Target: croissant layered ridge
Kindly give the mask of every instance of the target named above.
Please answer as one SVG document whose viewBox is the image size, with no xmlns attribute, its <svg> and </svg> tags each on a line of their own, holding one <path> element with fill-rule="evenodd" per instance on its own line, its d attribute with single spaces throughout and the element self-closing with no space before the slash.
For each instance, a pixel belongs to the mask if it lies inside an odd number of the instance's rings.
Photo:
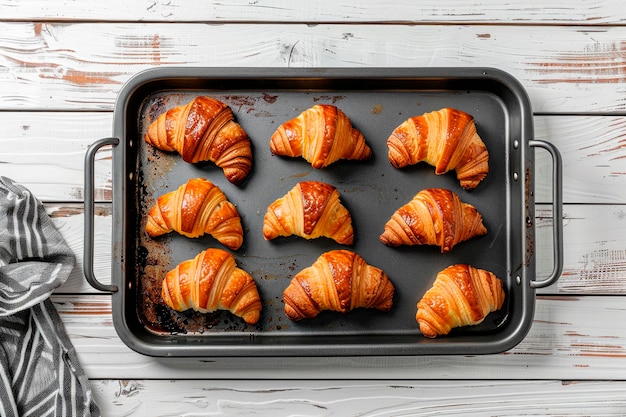
<svg viewBox="0 0 626 417">
<path fill-rule="evenodd" d="M 505 294 L 502 281 L 490 271 L 479 269 L 467 264 L 457 264 L 448 267 L 438 273 L 433 285 L 423 296 L 417 304 L 416 320 L 424 336 L 431 338 L 448 334 L 452 328 L 480 324 L 488 314 L 501 308 L 505 299 Z"/>
<path fill-rule="evenodd" d="M 293 277 L 289 285 L 283 292 L 283 297 L 285 312 L 288 318 L 295 321 L 314 318 L 322 311 L 326 310 L 346 313 L 357 308 L 372 308 L 386 312 L 390 310 L 393 304 L 394 286 L 384 271 L 367 263 L 361 256 L 354 252 L 347 250 L 333 250 L 324 253 L 309 267 L 303 269 Z"/>
<path fill-rule="evenodd" d="M 174 191 L 165 194 L 159 197 L 156 203 L 149 212 L 146 227 L 147 234 L 153 238 L 174 231 L 190 238 L 196 238 L 205 234 L 209 234 L 230 249 L 235 250 L 240 248 L 243 242 L 243 230 L 240 216 L 235 206 L 227 198 L 220 188 L 207 179 L 201 178 L 194 178 L 189 180 Z"/>
<path fill-rule="evenodd" d="M 340 159 L 357 160 L 365 160 L 371 157 L 372 150 L 367 144 L 361 132 L 353 127 L 349 118 L 336 106 L 324 104 L 318 104 L 306 110 L 296 117 L 280 125 L 270 138 L 270 149 L 272 154 L 291 157 L 302 157 L 317 169 L 325 167 Z"/>
<path fill-rule="evenodd" d="M 395 211 L 385 225 L 384 230 L 380 237 L 380 241 L 389 246 L 410 245 L 439 245 L 442 253 L 450 252 L 454 246 L 461 242 L 487 233 L 482 216 L 472 204 L 462 202 L 457 194 L 450 190 L 439 188 L 429 188 L 418 192 L 409 203 L 405 204 Z"/>
<path fill-rule="evenodd" d="M 238 185 L 246 178 L 251 169 L 253 160 L 251 142 L 246 132 L 239 124 L 234 121 L 234 116 L 230 107 L 224 103 L 211 97 L 199 96 L 188 103 L 171 109 L 159 115 L 157 119 L 149 125 L 145 140 L 149 144 L 161 150 L 168 152 L 177 151 L 185 162 L 194 163 L 202 161 L 211 161 L 223 170 L 225 177 L 232 183 Z"/>
<path fill-rule="evenodd" d="M 259 320 L 262 308 L 261 301 L 255 281 L 246 271 L 237 267 L 234 257 L 224 250 L 216 248 L 210 248 L 198 254 L 195 258 L 181 262 L 173 269 L 167 273 L 163 281 L 161 294 L 165 304 L 174 310 L 179 311 L 193 310 L 202 313 L 209 313 L 219 310 L 227 310 L 239 317 L 249 324 L 256 324 Z"/>
<path fill-rule="evenodd" d="M 287 194 L 271 203 L 264 217 L 263 226 L 263 235 L 266 240 L 271 240 L 279 236 L 289 236 L 294 235 L 308 239 L 314 239 L 320 237 L 330 238 L 341 244 L 349 245 L 353 243 L 354 233 L 351 214 L 346 207 L 341 204 L 339 191 L 332 185 L 318 181 L 304 181 L 298 183 Z"/>
<path fill-rule="evenodd" d="M 423 161 L 435 167 L 435 174 L 440 175 L 452 170 L 456 171 L 457 178 L 464 189 L 474 189 L 487 176 L 489 169 L 489 154 L 485 144 L 477 132 L 474 118 L 469 114 L 453 108 L 444 108 L 439 110 L 412 117 L 400 124 L 391 134 L 387 141 L 388 149 L 388 159 L 395 168 L 400 168 L 418 163 Z"/>
</svg>

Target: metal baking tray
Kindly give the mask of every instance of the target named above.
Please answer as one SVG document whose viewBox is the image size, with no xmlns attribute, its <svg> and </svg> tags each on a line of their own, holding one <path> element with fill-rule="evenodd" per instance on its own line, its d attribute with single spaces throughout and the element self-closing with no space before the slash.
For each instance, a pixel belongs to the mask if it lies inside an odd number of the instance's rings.
<svg viewBox="0 0 626 417">
<path fill-rule="evenodd" d="M 522 340 L 533 322 L 536 288 L 553 283 L 560 275 L 562 260 L 562 225 L 555 221 L 554 236 L 555 263 L 552 275 L 538 281 L 535 268 L 534 147 L 547 149 L 554 159 L 554 219 L 561 218 L 560 156 L 556 147 L 533 138 L 532 109 L 521 83 L 505 72 L 490 68 L 359 68 L 289 69 L 267 68 L 187 68 L 163 67 L 141 72 L 128 81 L 119 93 L 114 112 L 113 136 L 96 141 L 86 154 L 85 275 L 94 288 L 111 292 L 114 325 L 121 339 L 132 349 L 150 356 L 296 356 L 476 354 L 496 353 L 510 349 Z M 218 185 L 239 210 L 245 230 L 243 247 L 233 253 L 239 266 L 254 276 L 264 305 L 258 325 L 248 325 L 228 312 L 205 314 L 170 311 L 160 298 L 160 283 L 167 270 L 209 247 L 222 247 L 210 235 L 192 240 L 174 233 L 152 240 L 144 232 L 147 212 L 159 195 L 173 190 L 192 177 L 205 177 Z M 356 239 L 351 248 L 369 263 L 383 269 L 395 285 L 394 307 L 388 313 L 360 308 L 349 313 L 323 312 L 316 319 L 291 322 L 283 312 L 282 293 L 294 275 L 326 251 L 345 247 L 323 237 L 312 241 L 294 237 L 265 241 L 262 234 L 263 217 L 269 204 L 303 180 L 320 180 L 334 185 L 341 194 L 341 202 L 351 211 Z M 253 169 L 240 187 L 229 183 L 212 163 L 188 164 L 177 154 L 164 153 L 146 144 L 143 137 L 150 122 L 165 110 L 187 102 L 197 95 L 210 95 L 228 104 L 253 143 Z M 387 160 L 386 141 L 391 131 L 407 118 L 444 107 L 453 107 L 474 115 L 478 131 L 490 152 L 490 173 L 472 192 L 461 189 L 454 172 L 439 176 L 426 163 L 395 170 Z M 481 212 L 489 234 L 458 244 L 450 253 L 442 254 L 437 246 L 388 248 L 378 240 L 386 221 L 396 209 L 410 200 L 418 191 L 430 187 L 449 188 Z M 493 271 L 504 283 L 506 301 L 502 309 L 489 315 L 481 325 L 453 329 L 449 335 L 430 340 L 422 336 L 415 320 L 416 303 L 431 286 L 438 271 L 458 262 Z M 269 149 L 269 138 L 279 125 L 317 103 L 333 103 L 345 112 L 373 150 L 371 161 L 340 161 L 317 171 L 302 159 L 273 156 Z M 93 274 L 93 160 L 98 148 L 113 144 L 113 209 L 112 284 L 102 285 Z"/>
</svg>

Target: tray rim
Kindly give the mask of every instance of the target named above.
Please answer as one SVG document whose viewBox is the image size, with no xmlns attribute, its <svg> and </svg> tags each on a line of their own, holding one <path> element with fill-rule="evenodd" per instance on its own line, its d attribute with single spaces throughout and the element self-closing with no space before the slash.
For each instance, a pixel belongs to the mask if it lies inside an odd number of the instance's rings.
<svg viewBox="0 0 626 417">
<path fill-rule="evenodd" d="M 513 326 L 503 338 L 488 342 L 474 340 L 470 338 L 429 342 L 418 346 L 404 343 L 390 343 L 378 346 L 337 343 L 322 349 L 318 346 L 295 343 L 284 343 L 286 339 L 276 344 L 245 345 L 233 343 L 212 345 L 193 343 L 172 338 L 165 344 L 156 343 L 153 336 L 134 332 L 128 318 L 128 306 L 123 263 L 127 234 L 124 230 L 126 222 L 124 205 L 126 192 L 126 181 L 116 181 L 114 177 L 113 202 L 113 218 L 114 236 L 121 236 L 121 242 L 113 242 L 112 279 L 120 290 L 112 294 L 113 320 L 116 331 L 125 344 L 137 352 L 151 356 L 190 356 L 195 357 L 218 356 L 358 356 L 369 355 L 489 354 L 505 352 L 515 346 L 525 337 L 531 326 L 535 307 L 535 291 L 530 284 L 535 278 L 534 228 L 520 227 L 527 235 L 522 237 L 526 260 L 517 271 L 510 272 L 520 277 L 516 291 L 521 291 L 523 303 L 519 316 L 515 321 L 507 320 L 507 326 Z M 201 78 L 208 79 L 243 79 L 252 78 L 301 80 L 334 78 L 367 79 L 430 79 L 445 83 L 451 80 L 487 80 L 501 85 L 511 92 L 517 102 L 522 120 L 520 136 L 522 159 L 526 168 L 534 162 L 534 153 L 528 144 L 533 135 L 531 105 L 523 86 L 511 75 L 499 69 L 486 67 L 370 68 L 311 68 L 175 67 L 167 66 L 148 69 L 138 73 L 125 83 L 116 100 L 113 125 L 113 135 L 123 141 L 125 137 L 127 111 L 131 98 L 156 81 L 165 79 L 188 80 Z M 525 202 L 525 216 L 534 219 L 534 199 L 532 175 L 521 178 L 525 183 L 521 189 L 526 191 L 521 200 Z M 123 168 L 114 169 L 114 173 L 128 173 L 122 146 L 113 152 L 113 163 Z M 233 339 L 250 338 L 255 339 L 255 335 L 238 333 Z M 226 336 L 220 339 L 228 340 L 232 337 Z"/>
</svg>

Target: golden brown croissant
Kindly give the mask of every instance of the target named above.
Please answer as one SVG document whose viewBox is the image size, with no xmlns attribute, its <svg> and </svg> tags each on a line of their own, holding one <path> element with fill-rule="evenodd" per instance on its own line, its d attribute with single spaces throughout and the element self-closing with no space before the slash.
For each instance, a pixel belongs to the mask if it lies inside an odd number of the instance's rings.
<svg viewBox="0 0 626 417">
<path fill-rule="evenodd" d="M 380 237 L 381 242 L 389 246 L 410 245 L 437 245 L 441 247 L 441 252 L 446 253 L 452 250 L 453 246 L 472 237 L 484 235 L 487 231 L 482 221 L 482 217 L 475 207 L 470 204 L 462 202 L 456 193 L 446 189 L 436 188 L 429 188 L 421 191 L 408 203 L 398 209 L 384 226 L 384 231 Z"/>
<path fill-rule="evenodd" d="M 201 161 L 209 161 L 213 162 L 224 171 L 225 176 L 231 183 L 240 184 L 248 174 L 252 165 L 251 143 L 244 129 L 235 122 L 231 108 L 222 102 L 211 97 L 199 96 L 187 104 L 173 108 L 162 114 L 155 121 L 151 123 L 145 136 L 146 142 L 159 149 L 170 152 L 177 151 L 185 162 L 195 163 Z"/>
<path fill-rule="evenodd" d="M 475 325 L 481 323 L 488 314 L 501 308 L 503 304 L 505 296 L 501 281 L 491 272 L 473 267 L 465 264 L 458 264 L 449 267 L 438 273 L 432 288 L 428 290 L 417 304 L 417 309 L 416 319 L 424 336 L 431 338 L 449 333 L 452 328 L 469 325 Z"/>
<path fill-rule="evenodd" d="M 473 189 L 485 178 L 488 172 L 488 151 L 478 133 L 472 116 L 456 109 L 445 108 L 440 110 L 409 118 L 394 130 L 388 140 L 388 159 L 396 169 L 423 161 L 435 167 L 435 174 L 440 175 L 454 169 L 463 189 Z"/>
<path fill-rule="evenodd" d="M 271 137 L 270 144 L 270 149 L 273 154 L 292 157 L 302 157 L 312 164 L 313 168 L 322 168 L 340 159 L 365 160 L 371 156 L 371 150 L 360 131 L 352 127 L 350 119 L 335 105 L 316 105 L 303 112 L 297 117 L 282 124 Z"/>
<path fill-rule="evenodd" d="M 248 325 L 258 323 L 262 307 L 260 297 L 254 280 L 248 273 L 236 266 L 236 262 L 232 255 L 222 249 L 212 248 L 198 254 L 195 258 L 181 262 L 177 267 L 167 273 L 162 283 L 162 297 L 166 305 L 177 311 L 184 311 L 190 309 L 203 313 L 213 312 L 217 310 L 228 310 L 238 317 L 242 317 Z"/>
<path fill-rule="evenodd" d="M 207 233 L 229 248 L 235 250 L 243 244 L 243 231 L 239 214 L 236 208 L 227 198 L 218 186 L 203 178 L 195 178 L 182 185 L 176 190 L 160 196 L 148 215 L 146 230 L 149 236 L 154 237 L 174 231 L 191 238 L 195 238 Z"/>
<path fill-rule="evenodd" d="M 305 181 L 299 183 L 284 196 L 273 202 L 268 208 L 264 218 L 263 233 L 265 239 L 270 240 L 280 236 L 287 236 L 294 235 L 309 239 L 321 237 L 328 237 L 341 244 L 349 245 L 353 243 L 354 234 L 351 216 L 348 210 L 341 204 L 338 190 L 331 185 L 317 181 Z"/>
<path fill-rule="evenodd" d="M 344 313 L 360 307 L 373 308 L 387 312 L 392 307 L 395 288 L 384 272 L 380 269 L 366 263 L 362 257 L 352 251 L 344 250 L 334 250 L 322 254 L 311 266 L 304 269 L 294 276 L 289 285 L 284 291 L 283 298 L 285 305 L 285 312 L 288 318 L 295 321 L 316 316 L 322 311 L 327 310 Z"/>
</svg>

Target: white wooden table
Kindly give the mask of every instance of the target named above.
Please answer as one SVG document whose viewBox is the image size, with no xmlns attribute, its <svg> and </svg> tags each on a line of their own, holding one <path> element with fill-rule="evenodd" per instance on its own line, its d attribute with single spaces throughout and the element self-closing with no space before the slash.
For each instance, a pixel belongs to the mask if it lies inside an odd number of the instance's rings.
<svg viewBox="0 0 626 417">
<path fill-rule="evenodd" d="M 626 11 L 621 0 L 474 1 L 424 0 L 294 2 L 286 0 L 232 1 L 194 0 L 120 0 L 71 2 L 58 0 L 0 0 L 0 172 L 34 191 L 74 251 L 78 264 L 67 283 L 53 297 L 89 378 L 104 416 L 227 415 L 318 416 L 476 415 L 622 415 L 626 414 L 626 103 Z M 486 356 L 409 357 L 157 359 L 134 353 L 117 337 L 111 320 L 111 297 L 91 289 L 82 275 L 83 231 L 83 160 L 86 149 L 95 140 L 112 135 L 113 103 L 124 81 L 143 69 L 161 65 L 279 67 L 368 67 L 489 66 L 503 69 L 519 79 L 528 92 L 533 106 L 536 138 L 554 143 L 562 153 L 564 165 L 564 272 L 556 285 L 540 291 L 531 332 L 518 346 L 505 353 Z M 96 269 L 102 282 L 110 280 L 111 240 L 111 177 L 110 152 L 98 152 L 96 238 Z M 547 275 L 551 269 L 551 211 L 550 207 L 549 156 L 536 152 L 538 275 Z"/>
</svg>

